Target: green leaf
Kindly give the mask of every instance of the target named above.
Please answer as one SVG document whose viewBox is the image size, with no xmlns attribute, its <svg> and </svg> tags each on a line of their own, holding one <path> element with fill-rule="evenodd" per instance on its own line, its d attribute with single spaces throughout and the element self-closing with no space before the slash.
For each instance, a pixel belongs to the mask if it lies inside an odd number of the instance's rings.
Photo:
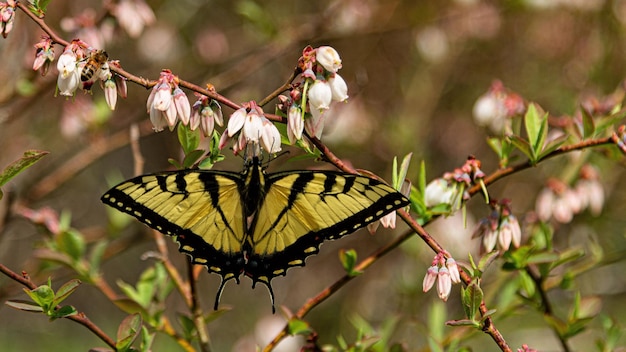
<svg viewBox="0 0 626 352">
<path fill-rule="evenodd" d="M 54 299 L 54 292 L 50 286 L 46 285 L 42 285 L 32 290 L 24 288 L 24 290 L 31 299 L 36 303 L 43 308 L 44 312 L 48 312 L 51 308 L 51 305 Z"/>
<path fill-rule="evenodd" d="M 176 160 L 172 158 L 168 158 L 168 162 L 172 165 L 177 169 L 181 170 L 185 168 L 184 167 L 181 163 Z"/>
<path fill-rule="evenodd" d="M 447 320 L 446 325 L 451 326 L 465 326 L 478 327 L 481 325 L 475 320 L 466 319 L 462 319 L 460 320 L 456 320 L 448 321 Z"/>
<path fill-rule="evenodd" d="M 477 268 L 481 273 L 485 271 L 489 265 L 495 261 L 498 257 L 499 255 L 499 251 L 495 250 L 482 256 L 479 261 Z"/>
<path fill-rule="evenodd" d="M 59 288 L 56 293 L 54 299 L 52 303 L 52 306 L 56 306 L 58 305 L 76 290 L 81 283 L 81 281 L 77 279 L 74 279 L 69 281 Z"/>
<path fill-rule="evenodd" d="M 38 161 L 43 157 L 49 153 L 46 151 L 33 150 L 29 150 L 24 152 L 22 157 L 14 161 L 5 168 L 0 174 L 0 187 L 7 183 L 7 182 L 26 169 L 31 166 Z"/>
<path fill-rule="evenodd" d="M 530 103 L 524 117 L 525 128 L 527 133 L 529 143 L 532 148 L 535 155 L 536 155 L 538 151 L 537 147 L 541 138 L 542 121 L 540 117 L 540 114 L 535 103 Z"/>
<path fill-rule="evenodd" d="M 82 234 L 77 231 L 73 229 L 69 229 L 69 230 L 61 232 L 57 238 L 57 243 L 58 249 L 62 252 L 68 254 L 75 262 L 81 259 L 85 251 L 86 245 Z"/>
<path fill-rule="evenodd" d="M 49 313 L 50 320 L 53 320 L 70 316 L 78 314 L 77 310 L 72 306 L 68 305 L 67 305 L 53 311 Z"/>
<path fill-rule="evenodd" d="M 565 143 L 569 139 L 569 135 L 565 134 L 558 137 L 552 140 L 546 145 L 545 146 L 539 156 L 538 159 L 542 159 L 543 158 L 557 149 Z"/>
<path fill-rule="evenodd" d="M 287 329 L 288 334 L 293 335 L 301 335 L 305 336 L 311 333 L 312 330 L 307 322 L 297 319 L 291 319 L 288 323 L 288 331 Z"/>
<path fill-rule="evenodd" d="M 536 289 L 535 284 L 532 278 L 524 271 L 520 270 L 519 273 L 519 279 L 521 287 L 526 293 L 527 297 L 532 297 L 536 294 Z"/>
<path fill-rule="evenodd" d="M 39 305 L 29 301 L 17 300 L 13 300 L 9 301 L 6 301 L 5 304 L 10 307 L 24 311 L 31 312 L 41 313 L 43 312 L 43 308 Z"/>
<path fill-rule="evenodd" d="M 195 131 L 191 131 L 188 127 L 181 123 L 178 124 L 177 133 L 179 141 L 185 155 L 186 157 L 193 151 L 197 149 L 200 143 L 200 130 L 196 129 Z"/>
<path fill-rule="evenodd" d="M 92 279 L 98 276 L 100 272 L 100 266 L 103 256 L 105 252 L 108 247 L 108 241 L 104 240 L 97 242 L 91 249 L 89 257 L 89 274 Z"/>
<path fill-rule="evenodd" d="M 507 137 L 511 144 L 514 146 L 524 154 L 529 159 L 532 164 L 536 164 L 536 158 L 534 153 L 529 142 L 520 137 L 516 135 L 512 135 Z"/>
<path fill-rule="evenodd" d="M 127 351 L 137 337 L 141 331 L 142 323 L 142 319 L 140 314 L 132 314 L 125 318 L 121 323 L 118 328 L 117 334 L 116 349 L 119 351 Z"/>
<path fill-rule="evenodd" d="M 203 320 L 205 324 L 207 324 L 211 322 L 216 320 L 227 312 L 233 309 L 229 307 L 222 307 L 217 310 L 211 311 L 204 316 Z"/>
<path fill-rule="evenodd" d="M 153 349 L 151 348 L 154 341 L 155 335 L 156 337 L 155 333 L 150 333 L 146 326 L 142 326 L 141 333 L 141 342 L 140 347 L 142 352 L 149 352 Z"/>
<path fill-rule="evenodd" d="M 177 314 L 177 317 L 178 321 L 182 328 L 182 333 L 185 340 L 190 341 L 196 336 L 197 331 L 196 327 L 192 318 L 186 315 L 181 314 Z"/>
<path fill-rule="evenodd" d="M 205 151 L 201 149 L 197 149 L 190 152 L 184 157 L 183 162 L 182 164 L 183 168 L 190 168 L 204 155 Z"/>
<path fill-rule="evenodd" d="M 353 249 L 345 250 L 343 249 L 339 251 L 339 257 L 342 264 L 344 268 L 348 275 L 352 276 L 356 276 L 361 274 L 362 272 L 354 270 L 355 266 L 357 262 L 357 252 Z"/>
<path fill-rule="evenodd" d="M 584 107 L 581 106 L 580 109 L 582 117 L 583 133 L 583 139 L 591 138 L 594 135 L 595 131 L 595 124 L 593 118 Z"/>
<path fill-rule="evenodd" d="M 464 310 L 468 319 L 475 319 L 476 315 L 478 312 L 481 303 L 483 299 L 483 293 L 481 288 L 474 282 L 471 282 L 462 292 L 462 302 Z"/>
</svg>

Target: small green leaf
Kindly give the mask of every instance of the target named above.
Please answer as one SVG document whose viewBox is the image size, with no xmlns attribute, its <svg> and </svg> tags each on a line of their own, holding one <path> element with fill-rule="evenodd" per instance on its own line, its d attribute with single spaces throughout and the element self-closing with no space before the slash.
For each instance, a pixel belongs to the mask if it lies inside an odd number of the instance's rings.
<svg viewBox="0 0 626 352">
<path fill-rule="evenodd" d="M 121 323 L 118 328 L 117 334 L 116 349 L 119 351 L 123 351 L 128 350 L 141 331 L 142 323 L 142 319 L 140 314 L 132 314 L 125 318 Z"/>
<path fill-rule="evenodd" d="M 293 335 L 303 335 L 305 336 L 311 333 L 312 330 L 307 322 L 297 319 L 291 319 L 288 323 L 288 334 Z"/>
<path fill-rule="evenodd" d="M 496 250 L 486 254 L 481 257 L 478 264 L 477 268 L 481 273 L 485 271 L 489 265 L 495 261 L 498 257 L 500 253 Z"/>
<path fill-rule="evenodd" d="M 0 174 L 0 187 L 7 183 L 7 182 L 26 169 L 31 166 L 38 161 L 43 157 L 49 153 L 46 151 L 33 150 L 29 150 L 24 152 L 22 157 L 14 161 L 5 168 Z"/>
<path fill-rule="evenodd" d="M 215 310 L 211 311 L 204 316 L 203 320 L 205 324 L 207 324 L 211 322 L 216 320 L 227 312 L 233 309 L 229 307 L 221 307 L 217 310 Z"/>
<path fill-rule="evenodd" d="M 508 137 L 508 139 L 511 143 L 514 146 L 524 154 L 530 161 L 533 164 L 537 161 L 530 144 L 529 143 L 529 142 L 520 137 L 516 135 L 512 135 Z"/>
<path fill-rule="evenodd" d="M 183 336 L 187 341 L 191 341 L 195 335 L 196 335 L 197 331 L 196 327 L 192 318 L 186 315 L 181 314 L 177 314 L 178 321 L 182 328 L 182 332 Z"/>
<path fill-rule="evenodd" d="M 76 309 L 72 306 L 67 305 L 62 307 L 58 309 L 56 309 L 49 313 L 50 320 L 53 320 L 70 316 L 75 315 L 78 313 Z"/>
<path fill-rule="evenodd" d="M 343 249 L 339 251 L 339 257 L 342 264 L 344 268 L 348 275 L 352 276 L 356 276 L 362 273 L 361 272 L 353 270 L 357 262 L 357 252 L 353 249 L 345 250 Z"/>
<path fill-rule="evenodd" d="M 177 169 L 181 170 L 185 168 L 184 167 L 181 163 L 176 160 L 172 158 L 168 158 L 168 162 L 172 165 Z"/>
<path fill-rule="evenodd" d="M 15 309 L 24 310 L 22 311 L 41 313 L 43 312 L 43 308 L 40 306 L 32 302 L 20 300 L 12 300 L 10 301 L 6 301 L 5 303 L 6 305 Z"/>
<path fill-rule="evenodd" d="M 476 320 L 464 319 L 460 319 L 462 320 L 457 320 L 447 321 L 445 324 L 449 326 L 464 326 L 479 327 L 480 325 Z"/>
<path fill-rule="evenodd" d="M 140 351 L 144 352 L 148 352 L 152 351 L 152 345 L 154 341 L 154 339 L 156 335 L 155 333 L 150 333 L 146 326 L 144 325 L 141 330 L 141 338 Z"/>
<path fill-rule="evenodd" d="M 73 229 L 69 229 L 69 230 L 61 232 L 57 238 L 57 243 L 58 249 L 62 252 L 68 254 L 75 262 L 81 259 L 85 251 L 86 246 L 85 241 L 82 234 L 77 231 Z"/>
<path fill-rule="evenodd" d="M 100 271 L 100 264 L 102 260 L 103 256 L 105 252 L 108 247 L 108 241 L 104 240 L 97 242 L 91 249 L 89 257 L 89 274 L 91 279 L 99 275 Z"/>
<path fill-rule="evenodd" d="M 54 292 L 50 286 L 46 285 L 41 285 L 33 290 L 25 289 L 24 290 L 31 299 L 36 303 L 43 308 L 44 312 L 48 312 L 54 299 Z"/>
<path fill-rule="evenodd" d="M 179 141 L 185 155 L 187 157 L 190 153 L 198 148 L 200 141 L 200 130 L 196 129 L 195 131 L 191 131 L 188 127 L 181 123 L 178 124 L 177 133 Z"/>
<path fill-rule="evenodd" d="M 535 284 L 532 278 L 524 271 L 520 270 L 519 273 L 519 279 L 521 287 L 526 293 L 527 297 L 532 297 L 536 294 L 536 289 Z"/>
<path fill-rule="evenodd" d="M 74 279 L 69 281 L 62 286 L 58 289 L 55 295 L 55 297 L 52 303 L 52 306 L 56 306 L 58 305 L 76 290 L 81 283 L 81 281 L 77 279 Z"/>
<path fill-rule="evenodd" d="M 182 163 L 184 168 L 190 168 L 197 162 L 201 159 L 205 152 L 206 151 L 199 149 L 195 149 L 197 150 L 192 151 L 185 156 Z"/>
<path fill-rule="evenodd" d="M 568 140 L 569 136 L 569 135 L 565 134 L 558 137 L 553 140 L 552 140 L 546 145 L 545 146 L 539 156 L 538 159 L 542 159 L 543 158 L 557 149 L 564 144 Z"/>
<path fill-rule="evenodd" d="M 535 103 L 530 103 L 524 117 L 525 128 L 527 133 L 528 139 L 529 144 L 532 146 L 535 153 L 538 152 L 537 147 L 538 143 L 540 139 L 540 133 L 542 125 L 542 121 L 540 117 L 540 114 Z"/>
<path fill-rule="evenodd" d="M 591 138 L 594 135 L 595 131 L 595 125 L 594 120 L 593 118 L 585 108 L 581 106 L 580 109 L 582 117 L 583 133 L 583 139 Z"/>
<path fill-rule="evenodd" d="M 483 293 L 481 288 L 474 282 L 471 282 L 462 292 L 462 301 L 465 313 L 468 319 L 474 319 L 478 311 L 483 299 Z"/>
</svg>

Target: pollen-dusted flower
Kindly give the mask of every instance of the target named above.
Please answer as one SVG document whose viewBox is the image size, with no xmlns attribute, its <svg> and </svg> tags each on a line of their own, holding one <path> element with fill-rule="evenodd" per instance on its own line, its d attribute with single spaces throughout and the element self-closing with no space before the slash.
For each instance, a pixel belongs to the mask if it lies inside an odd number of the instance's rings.
<svg viewBox="0 0 626 352">
<path fill-rule="evenodd" d="M 316 49 L 316 61 L 321 65 L 328 71 L 332 73 L 336 73 L 342 66 L 341 59 L 337 51 L 333 48 L 329 46 L 322 46 Z"/>
</svg>

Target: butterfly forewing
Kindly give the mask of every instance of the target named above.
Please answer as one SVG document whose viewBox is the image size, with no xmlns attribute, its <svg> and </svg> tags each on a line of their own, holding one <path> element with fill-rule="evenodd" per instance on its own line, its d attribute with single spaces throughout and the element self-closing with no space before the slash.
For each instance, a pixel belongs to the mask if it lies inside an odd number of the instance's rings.
<svg viewBox="0 0 626 352">
<path fill-rule="evenodd" d="M 381 182 L 366 177 L 332 172 L 299 171 L 274 174 L 267 177 L 265 200 L 258 212 L 256 225 L 250 239 L 253 250 L 249 261 L 255 265 L 246 267 L 246 273 L 254 279 L 256 277 L 265 282 L 275 276 L 284 275 L 288 267 L 295 266 L 302 266 L 306 257 L 318 252 L 320 243 L 328 239 L 335 239 L 350 233 L 382 217 L 392 211 L 407 205 L 409 201 L 391 187 Z"/>
<path fill-rule="evenodd" d="M 243 211 L 239 189 L 243 181 L 240 174 L 215 171 L 199 171 L 185 170 L 140 176 L 124 182 L 111 189 L 102 197 L 102 201 L 135 217 L 142 222 L 164 234 L 175 236 L 180 245 L 180 250 L 191 255 L 195 263 L 206 265 L 209 269 L 227 278 L 239 276 L 244 264 L 242 246 L 245 236 L 245 229 L 243 221 Z"/>
</svg>

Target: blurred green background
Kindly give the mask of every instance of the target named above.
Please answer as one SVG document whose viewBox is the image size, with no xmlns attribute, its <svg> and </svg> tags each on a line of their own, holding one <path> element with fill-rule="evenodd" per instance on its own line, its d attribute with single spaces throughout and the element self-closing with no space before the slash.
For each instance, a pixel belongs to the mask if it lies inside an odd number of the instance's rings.
<svg viewBox="0 0 626 352">
<path fill-rule="evenodd" d="M 497 159 L 485 142 L 488 131 L 474 124 L 471 107 L 496 78 L 529 101 L 535 101 L 554 116 L 573 114 L 583 100 L 608 95 L 619 87 L 625 76 L 626 8 L 625 0 L 413 1 L 346 0 L 342 1 L 163 1 L 147 1 L 157 19 L 134 38 L 115 26 L 98 1 L 53 1 L 44 20 L 67 40 L 78 37 L 90 43 L 106 37 L 107 54 L 134 75 L 156 80 L 161 69 L 168 68 L 184 79 L 200 85 L 211 83 L 219 93 L 236 102 L 260 100 L 286 81 L 305 46 L 332 45 L 344 60 L 340 73 L 348 83 L 350 100 L 333 106 L 323 140 L 342 160 L 390 179 L 392 157 L 413 153 L 413 165 L 408 176 L 416 181 L 419 160 L 425 160 L 428 180 L 461 165 L 470 153 L 482 160 L 486 174 L 497 169 Z M 12 198 L 34 208 L 47 206 L 72 213 L 72 225 L 93 240 L 107 236 L 107 215 L 98 197 L 111 186 L 107 179 L 133 176 L 130 148 L 126 143 L 118 149 L 106 143 L 112 135 L 140 122 L 144 136 L 139 145 L 146 160 L 145 173 L 168 168 L 167 157 L 180 158 L 175 132 L 150 133 L 145 104 L 149 91 L 129 83 L 128 98 L 118 100 L 116 111 L 108 112 L 100 87 L 94 87 L 93 96 L 78 91 L 75 98 L 55 97 L 56 67 L 44 77 L 31 70 L 34 45 L 44 33 L 20 11 L 8 39 L 0 40 L 0 165 L 5 166 L 27 149 L 45 149 L 51 154 L 4 188 Z M 445 320 L 462 318 L 456 285 L 445 312 L 435 292 L 422 293 L 421 282 L 434 253 L 416 238 L 399 247 L 314 310 L 307 318 L 324 343 L 334 343 L 340 334 L 351 342 L 356 335 L 355 321 L 361 317 L 377 328 L 389 319 L 398 319 L 398 328 L 391 339 L 417 351 L 427 351 L 426 336 L 436 332 L 428 326 L 429 316 L 441 311 Z M 593 238 L 605 249 L 605 262 L 574 283 L 585 294 L 599 294 L 604 300 L 603 310 L 626 325 L 624 265 L 624 169 L 598 157 L 607 199 L 604 212 L 597 218 L 584 214 L 557 230 L 561 247 L 579 246 Z M 221 302 L 234 309 L 208 326 L 215 351 L 250 351 L 255 343 L 263 345 L 283 326 L 280 313 L 272 317 L 266 288 L 251 289 L 246 277 L 239 286 L 228 283 Z M 363 230 L 342 240 L 324 244 L 319 255 L 307 259 L 307 267 L 291 269 L 286 277 L 272 281 L 277 305 L 296 311 L 304 302 L 344 274 L 337 257 L 340 248 L 356 248 L 361 259 L 407 228 L 401 223 L 396 231 L 381 230 L 373 237 Z M 69 351 L 104 345 L 83 327 L 64 319 L 50 323 L 45 317 L 14 310 L 3 305 L 0 309 L 0 349 L 4 351 Z M 56 287 L 73 277 L 66 269 L 43 271 L 32 253 L 43 238 L 34 225 L 9 213 L 0 229 L 0 261 L 17 272 L 25 269 L 41 284 L 51 275 Z M 519 217 L 534 207 L 535 197 L 546 178 L 567 167 L 569 156 L 544 162 L 538 167 L 512 176 L 489 189 L 495 198 L 511 198 Z M 147 227 L 135 222 L 118 237 L 128 239 L 129 248 L 106 260 L 104 278 L 113 286 L 118 279 L 132 284 L 151 262 L 140 259 L 145 252 L 156 250 Z M 479 240 L 471 240 L 472 225 L 489 211 L 480 198 L 470 201 L 467 229 L 459 217 L 438 220 L 427 229 L 459 260 L 466 261 L 468 253 L 478 255 Z M 512 347 L 527 343 L 543 351 L 559 351 L 559 345 L 539 314 L 524 309 L 521 315 L 497 316 L 494 321 Z M 93 288 L 83 284 L 68 301 L 113 336 L 124 315 Z M 497 309 L 499 302 L 491 300 L 509 278 L 494 268 L 484 279 L 488 307 Z M 203 273 L 199 285 L 205 309 L 210 310 L 220 277 Z M 1 299 L 26 299 L 19 285 L 0 276 Z M 311 161 L 287 162 L 281 158 L 270 164 L 270 170 L 327 167 Z M 476 332 L 467 343 L 477 351 L 497 351 L 489 337 Z M 577 351 L 590 351 L 598 333 L 591 329 L 574 339 Z M 153 351 L 178 350 L 171 338 L 158 335 Z M 226 150 L 227 160 L 217 168 L 239 171 L 242 161 Z M 186 310 L 179 297 L 168 300 L 168 314 Z M 171 242 L 171 258 L 183 268 L 185 258 Z M 71 176 L 59 185 L 45 178 L 67 171 Z M 94 22 L 102 32 L 75 29 L 77 23 Z M 557 291 L 552 293 L 555 303 L 573 298 Z M 455 333 L 451 327 L 438 327 L 446 333 Z M 264 111 L 273 112 L 272 103 Z"/>
</svg>

